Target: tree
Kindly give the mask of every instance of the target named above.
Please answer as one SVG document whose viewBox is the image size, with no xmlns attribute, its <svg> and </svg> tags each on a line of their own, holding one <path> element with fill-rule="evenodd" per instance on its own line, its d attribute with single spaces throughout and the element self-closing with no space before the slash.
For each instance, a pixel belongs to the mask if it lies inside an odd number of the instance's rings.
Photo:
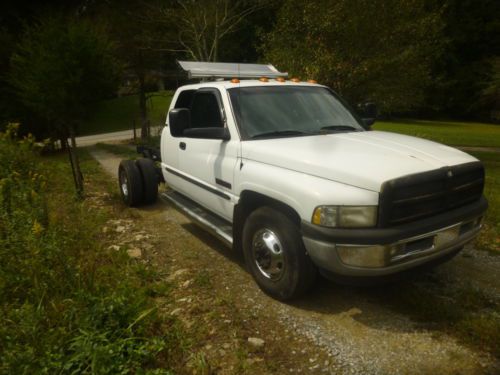
<svg viewBox="0 0 500 375">
<path fill-rule="evenodd" d="M 159 40 L 163 38 L 170 40 L 176 36 L 171 33 L 172 28 L 170 24 L 164 25 L 159 29 L 157 24 L 150 21 L 149 14 L 156 0 L 130 0 L 125 2 L 121 0 L 109 0 L 89 3 L 84 13 L 87 17 L 100 21 L 109 25 L 109 34 L 116 46 L 116 55 L 124 64 L 124 72 L 127 77 L 132 79 L 129 87 L 137 93 L 138 99 L 141 133 L 141 138 L 146 139 L 150 134 L 150 123 L 148 113 L 147 102 L 152 94 L 148 94 L 152 85 L 151 79 L 152 73 L 160 73 L 165 63 L 165 54 L 173 54 L 162 49 Z"/>
<path fill-rule="evenodd" d="M 51 135 L 66 142 L 69 137 L 72 143 L 68 150 L 73 172 L 77 194 L 81 197 L 83 193 L 83 180 L 76 151 L 76 143 L 75 136 L 78 125 L 87 114 L 92 103 L 115 92 L 118 83 L 117 64 L 112 54 L 112 46 L 101 31 L 84 21 L 78 20 L 68 20 L 60 16 L 41 19 L 26 30 L 11 58 L 11 68 L 8 80 L 19 102 L 29 111 L 46 120 L 51 125 Z"/>
<path fill-rule="evenodd" d="M 164 25 L 175 32 L 175 38 L 171 37 L 171 33 L 167 34 L 169 38 L 163 38 L 162 44 L 166 50 L 185 54 L 188 58 L 198 61 L 207 61 L 214 62 L 219 60 L 219 54 L 221 46 L 221 41 L 229 35 L 235 32 L 246 18 L 265 6 L 263 1 L 254 0 L 178 0 L 164 2 L 158 6 L 153 6 L 148 16 L 149 21 L 160 26 Z"/>
<path fill-rule="evenodd" d="M 477 105 L 483 108 L 487 108 L 489 112 L 487 115 L 488 120 L 500 122 L 500 57 L 497 57 L 490 60 L 491 67 L 488 81 L 484 83 L 484 89 L 480 92 L 480 97 L 477 102 Z"/>
<path fill-rule="evenodd" d="M 375 101 L 385 113 L 406 111 L 423 104 L 425 100 L 425 89 L 431 82 L 431 68 L 434 58 L 442 51 L 440 33 L 442 25 L 438 11 L 428 12 L 425 6 L 426 0 L 339 0 L 334 2 L 326 0 L 286 0 L 279 13 L 275 28 L 265 36 L 262 48 L 265 59 L 274 63 L 280 68 L 304 79 L 313 78 L 332 87 L 351 102 L 356 103 L 366 100 Z"/>
<path fill-rule="evenodd" d="M 495 69 L 495 60 L 500 57 L 500 2 L 496 0 L 447 0 L 444 7 L 443 18 L 444 26 L 443 35 L 446 42 L 444 52 L 440 56 L 434 68 L 434 74 L 437 79 L 429 95 L 437 110 L 454 118 L 479 118 L 488 121 L 494 101 L 485 101 L 483 93 L 490 81 L 494 79 Z"/>
</svg>

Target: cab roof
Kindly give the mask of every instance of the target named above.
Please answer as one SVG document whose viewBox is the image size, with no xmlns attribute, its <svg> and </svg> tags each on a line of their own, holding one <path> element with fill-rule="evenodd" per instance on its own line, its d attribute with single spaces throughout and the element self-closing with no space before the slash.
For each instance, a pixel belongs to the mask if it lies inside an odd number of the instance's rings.
<svg viewBox="0 0 500 375">
<path fill-rule="evenodd" d="M 249 87 L 284 86 L 298 86 L 319 87 L 323 87 L 325 86 L 315 83 L 305 82 L 297 82 L 286 80 L 285 82 L 281 82 L 274 79 L 269 79 L 265 82 L 258 80 L 244 79 L 246 80 L 239 80 L 236 84 L 230 80 L 210 81 L 206 81 L 198 83 L 185 85 L 178 88 L 183 90 L 190 89 L 194 90 L 207 87 L 214 88 L 225 89 L 229 89 L 243 87 Z"/>
</svg>

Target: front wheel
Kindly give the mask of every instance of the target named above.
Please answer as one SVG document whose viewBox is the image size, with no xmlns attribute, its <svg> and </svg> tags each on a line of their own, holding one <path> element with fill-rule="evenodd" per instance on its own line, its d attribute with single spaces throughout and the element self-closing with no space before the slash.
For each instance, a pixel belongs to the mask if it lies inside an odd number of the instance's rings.
<svg viewBox="0 0 500 375">
<path fill-rule="evenodd" d="M 268 294 L 280 300 L 287 300 L 298 296 L 308 290 L 315 281 L 317 270 L 305 250 L 298 226 L 294 223 L 283 213 L 270 207 L 261 207 L 250 214 L 246 221 L 243 231 L 243 250 L 246 264 L 255 280 L 261 289 Z"/>
</svg>

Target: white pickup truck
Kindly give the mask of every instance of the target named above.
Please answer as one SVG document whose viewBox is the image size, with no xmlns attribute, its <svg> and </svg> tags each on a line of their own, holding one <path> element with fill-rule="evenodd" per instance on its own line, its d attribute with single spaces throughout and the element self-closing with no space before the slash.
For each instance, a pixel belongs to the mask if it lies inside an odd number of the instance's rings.
<svg viewBox="0 0 500 375">
<path fill-rule="evenodd" d="M 162 134 L 160 152 L 143 148 L 142 152 L 150 158 L 122 162 L 119 171 L 119 184 L 124 202 L 133 206 L 156 201 L 159 180 L 167 182 L 168 191 L 163 195 L 197 223 L 206 228 L 235 249 L 241 249 L 250 272 L 263 291 L 281 300 L 293 298 L 311 287 L 318 272 L 328 277 L 350 279 L 377 279 L 426 264 L 432 264 L 450 258 L 479 233 L 487 204 L 483 195 L 484 169 L 477 159 L 459 150 L 427 140 L 392 133 L 369 130 L 373 119 L 362 119 L 332 90 L 313 81 L 288 80 L 271 65 L 180 63 L 193 77 L 205 78 L 204 82 L 180 87 L 174 95 Z"/>
</svg>

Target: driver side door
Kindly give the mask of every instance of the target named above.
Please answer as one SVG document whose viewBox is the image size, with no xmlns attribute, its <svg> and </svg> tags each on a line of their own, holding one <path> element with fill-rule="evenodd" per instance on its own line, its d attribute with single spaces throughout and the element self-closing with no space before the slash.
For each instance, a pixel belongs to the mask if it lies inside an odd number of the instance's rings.
<svg viewBox="0 0 500 375">
<path fill-rule="evenodd" d="M 228 220 L 232 220 L 234 201 L 233 188 L 234 172 L 237 164 L 239 145 L 239 140 L 233 139 L 228 140 L 187 137 L 178 137 L 178 158 L 179 172 L 183 174 L 181 185 L 182 192 L 188 197 Z M 203 88 L 197 90 L 193 95 L 190 106 L 191 123 L 189 128 L 226 127 L 225 113 L 219 90 L 212 88 Z"/>
</svg>

